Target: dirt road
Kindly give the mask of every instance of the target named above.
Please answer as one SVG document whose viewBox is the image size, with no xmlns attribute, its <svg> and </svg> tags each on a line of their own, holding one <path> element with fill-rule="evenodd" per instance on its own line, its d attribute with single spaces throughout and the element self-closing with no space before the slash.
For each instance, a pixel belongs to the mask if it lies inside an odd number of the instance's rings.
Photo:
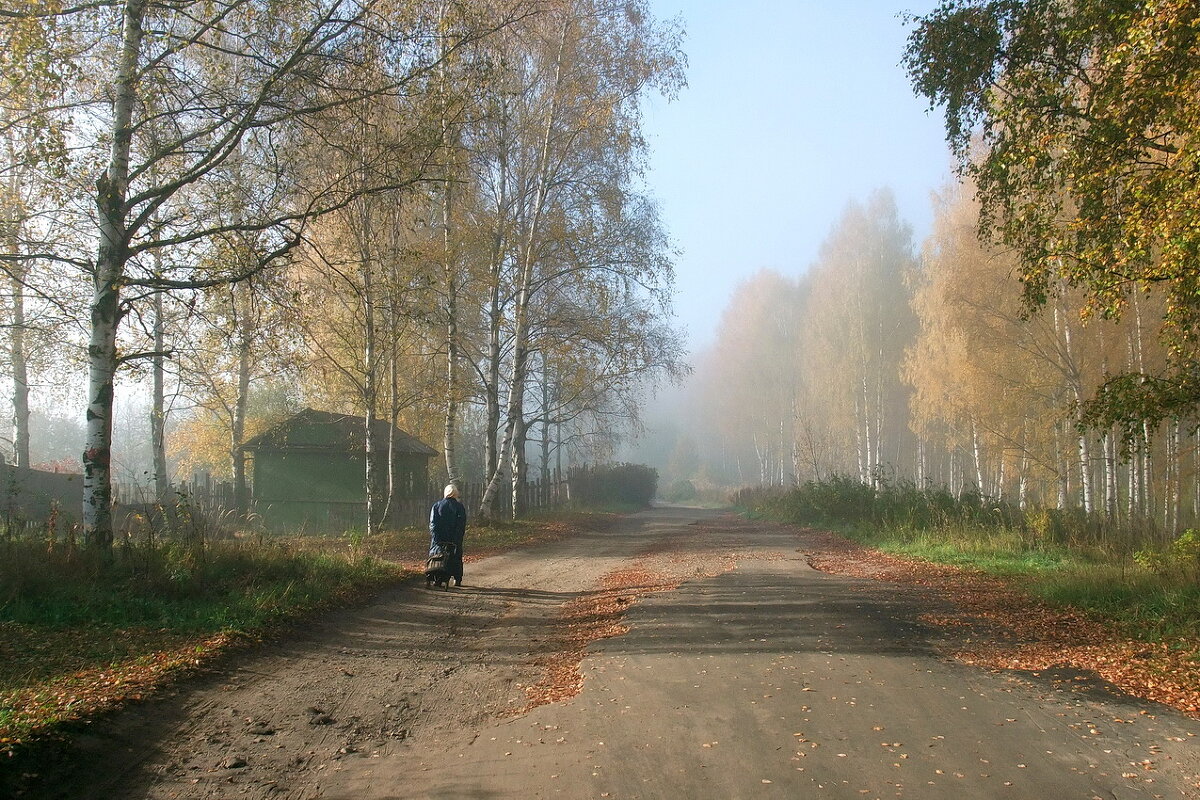
<svg viewBox="0 0 1200 800">
<path fill-rule="evenodd" d="M 945 609 L 921 587 L 830 576 L 808 567 L 812 541 L 790 529 L 697 511 L 662 509 L 636 516 L 615 528 L 469 564 L 465 587 L 444 592 L 407 584 L 366 608 L 328 616 L 286 640 L 238 657 L 213 674 L 98 723 L 76 748 L 29 779 L 27 797 L 180 798 L 794 798 L 1171 798 L 1200 796 L 1200 723 L 1110 692 L 1095 682 L 972 668 L 941 657 L 948 636 L 966 634 L 924 627 L 917 617 Z M 592 643 L 580 667 L 584 680 L 578 696 L 530 708 L 530 699 L 562 693 L 570 682 L 563 658 L 586 632 L 604 627 L 603 603 L 625 609 L 626 634 Z M 560 669 L 547 684 L 547 663 Z"/>
</svg>

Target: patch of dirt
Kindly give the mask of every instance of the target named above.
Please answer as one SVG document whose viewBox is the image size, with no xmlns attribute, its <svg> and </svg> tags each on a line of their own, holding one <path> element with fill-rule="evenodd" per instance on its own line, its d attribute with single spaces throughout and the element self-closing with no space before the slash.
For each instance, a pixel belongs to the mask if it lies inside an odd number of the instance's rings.
<svg viewBox="0 0 1200 800">
<path fill-rule="evenodd" d="M 635 525 L 616 533 L 618 518 L 602 518 L 593 529 L 563 525 L 542 544 L 485 558 L 484 547 L 469 553 L 464 586 L 447 591 L 426 589 L 420 576 L 387 591 L 367 605 L 320 615 L 258 646 L 229 650 L 190 668 L 185 681 L 148 681 L 107 706 L 113 710 L 86 716 L 57 739 L 44 739 L 0 762 L 0 798 L 144 798 L 313 797 L 350 759 L 369 758 L 407 747 L 410 741 L 448 742 L 528 706 L 525 688 L 542 680 L 552 656 L 563 652 L 559 609 L 587 606 L 587 599 L 617 590 L 601 581 L 647 544 Z M 88 683 L 103 688 L 103 675 Z M 600 620 L 585 622 L 593 630 Z"/>
<path fill-rule="evenodd" d="M 765 555 L 758 551 L 738 552 L 730 547 L 730 532 L 737 530 L 737 523 L 722 521 L 691 525 L 685 533 L 675 533 L 644 549 L 632 564 L 610 572 L 601 578 L 599 588 L 564 604 L 557 623 L 559 648 L 538 663 L 546 672 L 539 681 L 525 688 L 528 702 L 522 713 L 538 706 L 570 699 L 582 691 L 583 683 L 580 667 L 588 646 L 597 641 L 622 635 L 629 630 L 622 622 L 625 611 L 639 600 L 656 592 L 673 590 L 686 580 L 713 577 L 734 570 L 740 560 L 751 558 L 783 559 L 784 553 L 774 552 Z"/>
</svg>

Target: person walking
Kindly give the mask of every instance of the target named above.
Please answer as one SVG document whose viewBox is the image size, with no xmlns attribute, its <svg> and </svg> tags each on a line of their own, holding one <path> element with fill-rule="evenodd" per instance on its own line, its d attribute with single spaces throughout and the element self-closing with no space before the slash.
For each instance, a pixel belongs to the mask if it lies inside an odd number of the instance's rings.
<svg viewBox="0 0 1200 800">
<path fill-rule="evenodd" d="M 431 509 L 429 526 L 431 538 L 430 552 L 442 551 L 446 553 L 445 570 L 449 578 L 453 579 L 456 585 L 462 585 L 463 577 L 463 548 L 467 518 L 466 508 L 460 500 L 457 487 L 452 483 L 445 486 L 443 499 L 434 503 Z"/>
</svg>

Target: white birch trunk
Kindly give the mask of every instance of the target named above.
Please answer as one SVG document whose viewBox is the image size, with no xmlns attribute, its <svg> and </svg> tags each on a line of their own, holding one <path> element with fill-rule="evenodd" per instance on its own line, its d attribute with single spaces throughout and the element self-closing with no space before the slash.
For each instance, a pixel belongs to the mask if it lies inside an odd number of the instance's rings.
<svg viewBox="0 0 1200 800">
<path fill-rule="evenodd" d="M 458 392 L 457 380 L 458 354 L 457 261 L 454 255 L 452 221 L 453 180 L 454 176 L 450 122 L 444 111 L 441 118 L 441 138 L 446 154 L 442 188 L 441 216 L 443 263 L 447 305 L 446 342 L 446 390 L 443 444 L 446 470 L 449 482 L 457 485 L 459 481 L 457 466 L 457 442 Z M 449 43 L 444 37 L 441 46 L 441 62 L 439 67 L 443 104 L 447 93 L 446 60 Z M 393 456 L 389 453 L 389 508 L 392 492 L 391 477 Z M 443 3 L 440 14 L 444 25 L 447 8 Z M 389 432 L 389 442 L 394 436 Z"/>
<path fill-rule="evenodd" d="M 971 426 L 972 448 L 973 463 L 975 472 L 976 491 L 982 496 L 985 492 L 986 488 L 984 483 L 983 470 L 983 460 L 981 452 L 981 446 L 976 425 L 973 420 Z"/>
<path fill-rule="evenodd" d="M 514 429 L 512 457 L 511 461 L 512 515 L 513 520 L 518 519 L 526 513 L 523 491 L 527 479 L 528 465 L 526 454 L 527 436 L 528 427 L 526 421 L 521 417 Z"/>
<path fill-rule="evenodd" d="M 1030 460 L 1027 449 L 1023 448 L 1019 467 L 1018 486 L 1018 507 L 1023 511 L 1027 509 L 1028 505 L 1028 472 Z"/>
<path fill-rule="evenodd" d="M 1169 431 L 1169 456 L 1170 472 L 1167 534 L 1172 540 L 1179 532 L 1181 497 L 1180 457 L 1181 425 L 1179 420 L 1175 420 L 1171 425 Z"/>
<path fill-rule="evenodd" d="M 152 366 L 152 405 L 150 415 L 151 444 L 156 502 L 161 504 L 167 501 L 170 490 L 169 478 L 166 455 L 165 438 L 166 413 L 165 406 L 165 327 L 163 294 L 159 292 L 154 295 L 153 349 Z"/>
<path fill-rule="evenodd" d="M 1086 434 L 1081 434 L 1078 438 L 1078 465 L 1080 477 L 1080 499 L 1083 510 L 1090 515 L 1094 509 L 1093 505 L 1091 457 L 1090 443 Z"/>
<path fill-rule="evenodd" d="M 1057 424 L 1054 428 L 1055 440 L 1055 450 L 1057 465 L 1057 489 L 1056 508 L 1061 511 L 1067 509 L 1070 495 L 1070 469 L 1064 453 L 1065 446 L 1062 440 L 1062 430 Z"/>
<path fill-rule="evenodd" d="M 26 469 L 30 468 L 30 414 L 27 351 L 25 340 L 26 324 L 24 294 L 25 268 L 14 261 L 9 268 L 12 303 L 11 311 L 10 364 L 12 373 L 13 435 L 14 460 L 17 467 Z"/>
<path fill-rule="evenodd" d="M 1106 518 L 1114 522 L 1118 516 L 1118 468 L 1116 439 L 1113 430 L 1105 431 L 1103 442 L 1104 450 L 1105 490 L 1104 501 Z"/>
<path fill-rule="evenodd" d="M 1127 490 L 1126 507 L 1127 519 L 1133 522 L 1138 516 L 1138 497 L 1140 490 L 1139 471 L 1139 463 L 1140 457 L 1136 452 L 1127 465 Z"/>
<path fill-rule="evenodd" d="M 1193 444 L 1191 450 L 1192 474 L 1193 474 L 1192 489 L 1192 524 L 1195 526 L 1197 519 L 1200 519 L 1200 436 L 1193 432 L 1192 436 Z"/>
<path fill-rule="evenodd" d="M 508 214 L 508 178 L 509 168 L 505 148 L 501 145 L 498 169 L 500 185 L 498 191 L 495 226 L 491 236 L 489 301 L 487 314 L 488 324 L 488 334 L 487 375 L 484 386 L 486 413 L 486 423 L 484 441 L 484 476 L 493 475 L 499 467 L 500 457 L 498 452 L 500 423 L 500 377 L 502 356 L 501 331 L 503 316 L 501 293 L 502 272 L 504 264 L 506 218 Z"/>
<path fill-rule="evenodd" d="M 29 399 L 28 372 L 25 336 L 26 326 L 24 284 L 28 270 L 25 264 L 17 259 L 7 262 L 5 269 L 8 274 L 11 294 L 10 339 L 9 363 L 12 377 L 12 390 L 13 418 L 12 435 L 14 462 L 20 468 L 30 467 Z M 3 237 L 5 249 L 9 255 L 18 256 L 24 227 L 21 217 L 18 177 L 18 170 L 12 170 L 9 176 L 6 197 L 0 206 L 7 218 L 0 220 L 0 233 Z M 7 137 L 7 153 L 10 163 L 16 163 L 13 138 Z"/>
<path fill-rule="evenodd" d="M 375 535 L 378 527 L 377 513 L 376 449 L 375 432 L 377 389 L 377 343 L 376 339 L 373 266 L 373 255 L 370 248 L 370 234 L 367 210 L 364 206 L 361 249 L 362 259 L 364 328 L 364 448 L 365 512 L 365 532 L 367 536 Z"/>
<path fill-rule="evenodd" d="M 862 421 L 864 413 L 861 407 L 861 401 L 856 391 L 855 396 L 855 429 L 857 462 L 860 482 L 866 484 L 868 481 L 868 468 L 865 456 L 867 446 L 864 440 L 863 426 Z"/>
<path fill-rule="evenodd" d="M 389 422 L 386 449 L 386 486 L 383 506 L 379 513 L 379 520 L 389 520 L 396 492 L 395 455 L 395 433 L 399 415 L 398 400 L 398 369 L 396 348 L 394 342 L 388 348 L 389 378 L 388 411 Z M 397 325 L 389 313 L 385 322 L 388 330 L 395 330 Z"/>
<path fill-rule="evenodd" d="M 536 252 L 541 223 L 541 217 L 551 189 L 550 160 L 550 146 L 555 125 L 562 80 L 563 59 L 569 27 L 569 19 L 564 19 L 556 58 L 552 94 L 540 148 L 535 196 L 522 249 L 521 267 L 514 313 L 513 367 L 506 413 L 505 430 L 497 455 L 497 466 L 488 480 L 480 505 L 479 515 L 485 519 L 492 517 L 494 500 L 502 478 L 501 463 L 512 447 L 517 426 L 523 419 L 523 405 L 529 354 L 529 307 L 533 291 L 533 277 L 537 259 Z"/>
<path fill-rule="evenodd" d="M 119 293 L 127 257 L 126 202 L 128 191 L 133 112 L 136 102 L 136 82 L 143 36 L 142 23 L 147 0 L 131 0 L 125 4 L 122 25 L 122 42 L 113 89 L 112 143 L 106 171 L 97 184 L 97 200 L 99 242 L 93 282 L 93 295 L 90 305 L 90 332 L 88 346 L 89 371 L 83 464 L 83 494 L 82 515 L 86 538 L 95 548 L 110 549 L 113 543 L 111 453 L 115 374 L 118 363 L 116 340 L 121 317 Z"/>
<path fill-rule="evenodd" d="M 923 437 L 917 436 L 917 444 L 916 475 L 918 488 L 922 489 L 926 488 L 928 471 L 926 460 L 925 442 Z"/>
<path fill-rule="evenodd" d="M 1148 422 L 1143 422 L 1143 446 L 1139 466 L 1141 475 L 1140 480 L 1140 493 L 1139 506 L 1142 517 L 1151 518 L 1154 499 L 1153 471 L 1154 463 L 1152 450 L 1155 433 Z"/>
</svg>

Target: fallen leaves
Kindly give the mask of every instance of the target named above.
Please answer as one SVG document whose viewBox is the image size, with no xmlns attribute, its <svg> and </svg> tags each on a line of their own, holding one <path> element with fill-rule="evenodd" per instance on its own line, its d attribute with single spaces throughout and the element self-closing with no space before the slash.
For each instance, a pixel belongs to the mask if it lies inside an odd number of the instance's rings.
<svg viewBox="0 0 1200 800">
<path fill-rule="evenodd" d="M 968 642 L 953 649 L 952 656 L 965 663 L 989 668 L 1040 671 L 1064 668 L 1092 673 L 1129 694 L 1170 706 L 1200 719 L 1200 661 L 1196 657 L 1196 642 L 1184 648 L 1135 640 L 1121 634 L 1115 627 L 1089 618 L 1076 610 L 1052 607 L 1027 595 L 1005 580 L 953 567 L 905 559 L 873 551 L 832 533 L 806 529 L 803 534 L 811 549 L 810 564 L 825 572 L 926 586 L 958 607 L 957 613 L 926 613 L 918 618 L 927 625 L 953 630 Z M 1080 682 L 1092 680 L 1087 676 L 1075 676 L 1072 680 Z"/>
<path fill-rule="evenodd" d="M 656 592 L 675 589 L 685 580 L 697 577 L 712 577 L 735 569 L 740 556 L 699 542 L 694 534 L 676 536 L 649 546 L 629 567 L 612 571 L 601 579 L 599 589 L 565 603 L 560 614 L 563 642 L 556 652 L 540 661 L 545 672 L 541 680 L 525 688 L 528 704 L 520 713 L 541 705 L 570 699 L 581 691 L 583 683 L 580 667 L 587 647 L 595 641 L 623 635 L 629 629 L 621 621 L 626 610 L 643 597 Z M 773 553 L 763 558 L 783 557 Z"/>
<path fill-rule="evenodd" d="M 0 754 L 9 753 L 22 742 L 53 725 L 86 718 L 116 707 L 130 700 L 140 700 L 170 679 L 198 666 L 203 658 L 227 648 L 234 640 L 229 634 L 219 634 L 198 642 L 160 632 L 119 631 L 115 634 L 139 645 L 157 640 L 162 648 L 144 655 L 118 659 L 106 667 L 85 669 L 27 686 L 0 692 Z M 76 641 L 69 636 L 58 641 Z"/>
<path fill-rule="evenodd" d="M 565 633 L 563 646 L 542 661 L 544 676 L 540 681 L 525 688 L 528 704 L 520 713 L 541 705 L 570 699 L 581 691 L 583 681 L 580 666 L 586 649 L 592 642 L 621 635 L 629 630 L 620 621 L 626 609 L 637 599 L 651 593 L 675 588 L 678 584 L 660 573 L 652 572 L 638 563 L 626 569 L 611 572 L 601 579 L 601 589 L 580 596 L 564 604 L 561 617 Z"/>
</svg>

